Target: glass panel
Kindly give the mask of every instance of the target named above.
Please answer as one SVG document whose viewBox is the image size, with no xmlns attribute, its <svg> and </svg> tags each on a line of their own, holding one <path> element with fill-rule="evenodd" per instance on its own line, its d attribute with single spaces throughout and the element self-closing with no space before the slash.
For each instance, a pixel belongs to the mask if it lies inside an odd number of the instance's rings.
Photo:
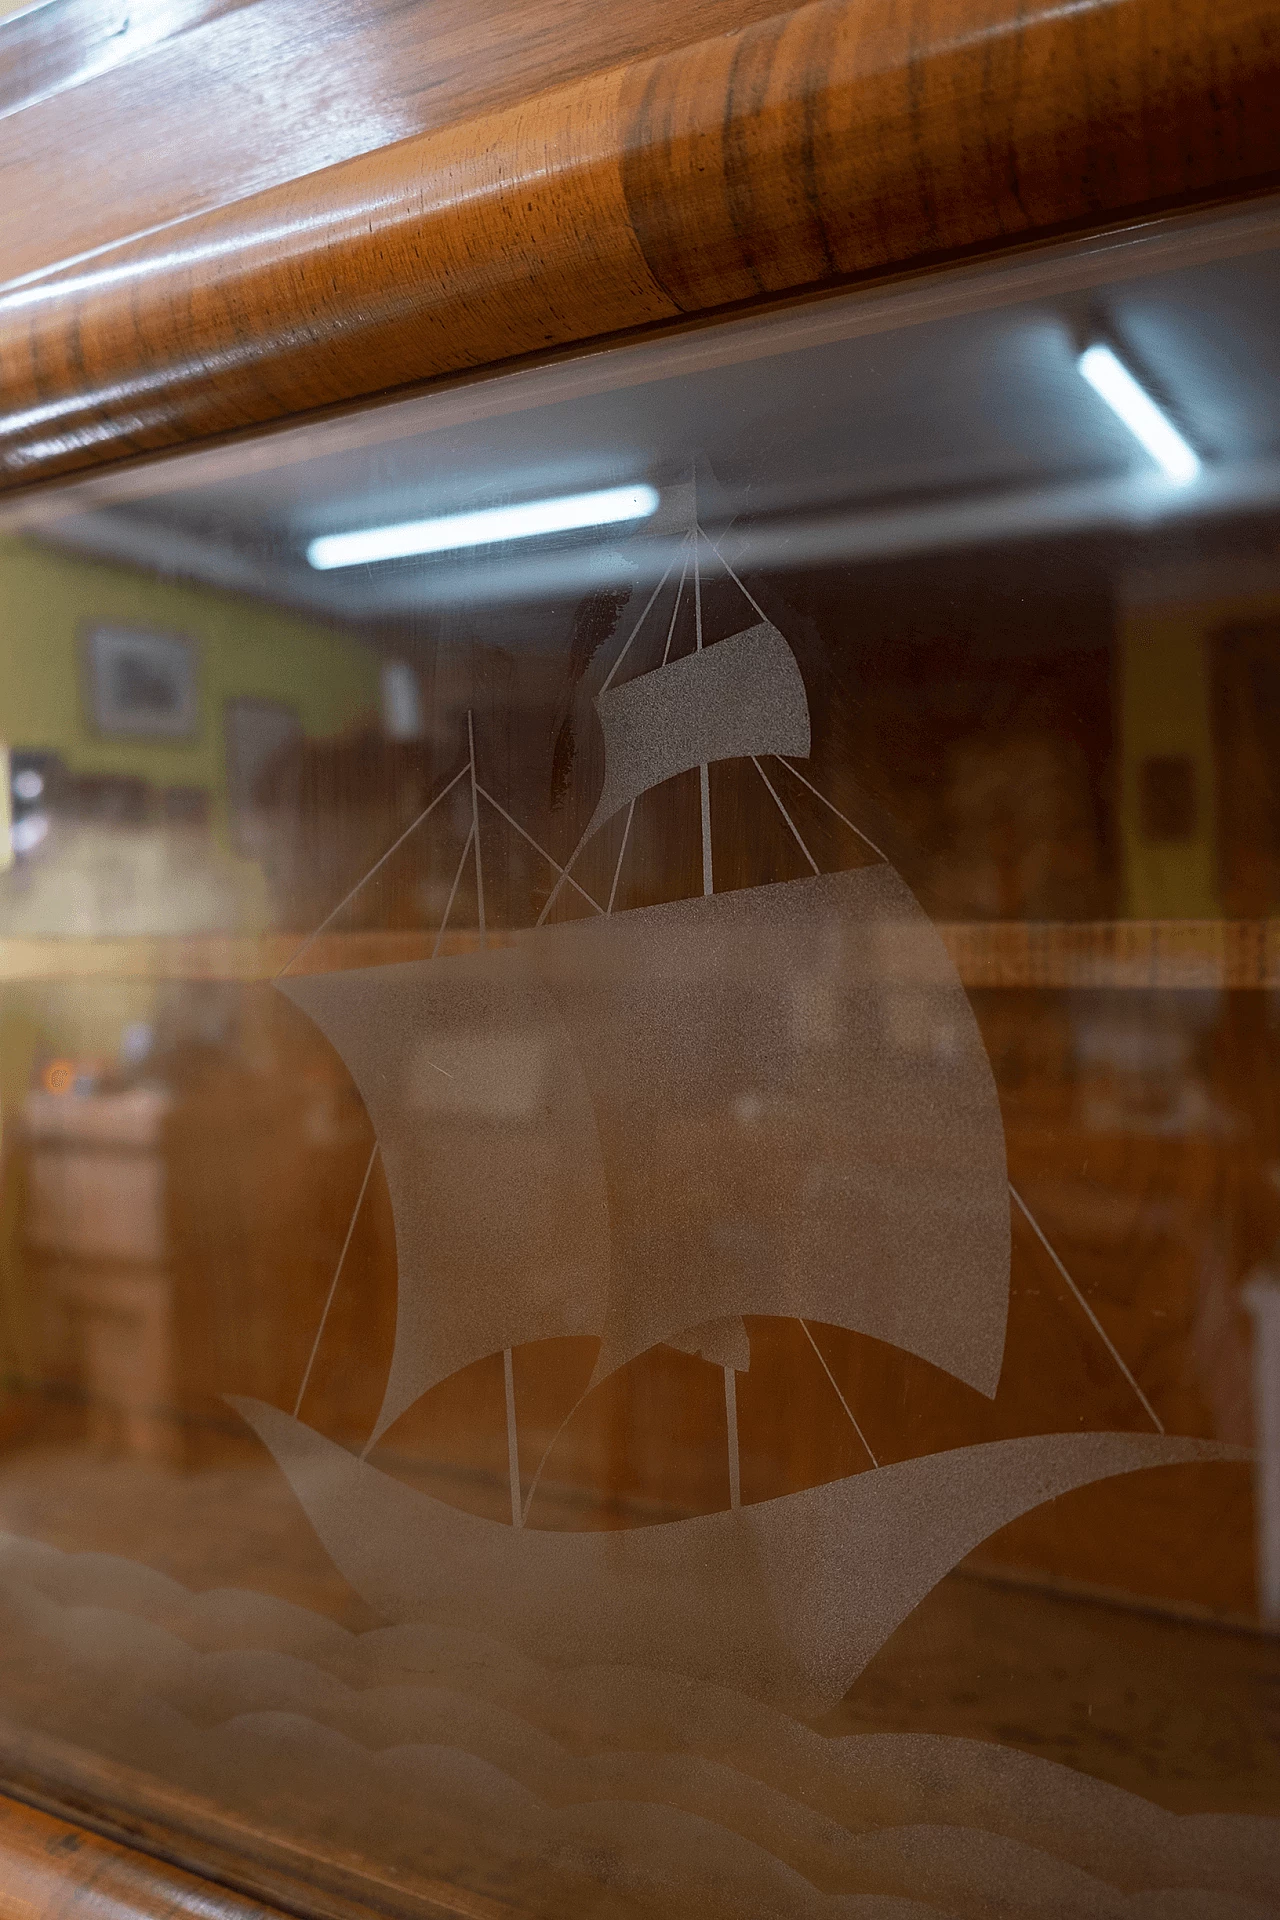
<svg viewBox="0 0 1280 1920">
<path fill-rule="evenodd" d="M 302 1904 L 365 1895 L 389 1913 L 700 1914 L 1263 1915 L 1280 1901 L 1280 1109 L 1280 223 L 1267 209 L 591 356 L 116 478 L 11 511 L 0 551 L 7 869 L 0 881 L 3 1152 L 0 1754 L 9 1780 Z"/>
</svg>

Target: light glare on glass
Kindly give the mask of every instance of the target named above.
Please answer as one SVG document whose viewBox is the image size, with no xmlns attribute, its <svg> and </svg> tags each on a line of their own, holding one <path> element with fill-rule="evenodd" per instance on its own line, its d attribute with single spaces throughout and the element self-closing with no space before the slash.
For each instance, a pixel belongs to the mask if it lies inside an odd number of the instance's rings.
<svg viewBox="0 0 1280 1920">
<path fill-rule="evenodd" d="M 1198 475 L 1201 465 L 1200 457 L 1110 347 L 1096 343 L 1081 354 L 1077 363 L 1079 372 L 1175 484 L 1185 485 Z"/>
<path fill-rule="evenodd" d="M 652 486 L 640 484 L 315 538 L 307 546 L 307 559 L 312 568 L 322 570 L 428 554 L 646 518 L 656 510 L 660 497 Z"/>
</svg>

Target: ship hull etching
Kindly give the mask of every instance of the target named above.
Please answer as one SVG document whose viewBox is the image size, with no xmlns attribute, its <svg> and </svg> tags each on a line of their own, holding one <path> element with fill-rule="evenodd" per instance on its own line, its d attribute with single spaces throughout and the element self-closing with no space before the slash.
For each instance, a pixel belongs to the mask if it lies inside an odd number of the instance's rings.
<svg viewBox="0 0 1280 1920">
<path fill-rule="evenodd" d="M 358 1593 L 386 1619 L 476 1628 L 552 1664 L 614 1664 L 665 1669 L 737 1689 L 804 1719 L 816 1718 L 836 1704 L 888 1637 L 942 1577 L 982 1540 L 1031 1508 L 1088 1483 L 1147 1467 L 1246 1457 L 1240 1450 L 1205 1441 L 1126 1433 L 1049 1434 L 989 1442 L 908 1460 L 747 1506 L 650 1526 L 575 1532 L 502 1527 L 424 1495 L 261 1401 L 233 1402 L 271 1452 L 334 1564 Z"/>
</svg>

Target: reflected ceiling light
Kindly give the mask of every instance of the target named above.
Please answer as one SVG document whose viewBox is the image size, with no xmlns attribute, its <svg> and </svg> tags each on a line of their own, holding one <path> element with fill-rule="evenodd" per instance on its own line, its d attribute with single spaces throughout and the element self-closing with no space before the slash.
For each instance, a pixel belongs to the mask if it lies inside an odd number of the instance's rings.
<svg viewBox="0 0 1280 1920">
<path fill-rule="evenodd" d="M 634 520 L 649 517 L 660 503 L 655 488 L 642 484 L 319 537 L 310 542 L 305 552 L 313 569 L 323 570 L 434 553 Z"/>
<path fill-rule="evenodd" d="M 1170 481 L 1181 486 L 1196 478 L 1202 465 L 1197 453 L 1109 346 L 1096 343 L 1081 353 L 1077 362 L 1078 371 L 1163 470 Z"/>
</svg>

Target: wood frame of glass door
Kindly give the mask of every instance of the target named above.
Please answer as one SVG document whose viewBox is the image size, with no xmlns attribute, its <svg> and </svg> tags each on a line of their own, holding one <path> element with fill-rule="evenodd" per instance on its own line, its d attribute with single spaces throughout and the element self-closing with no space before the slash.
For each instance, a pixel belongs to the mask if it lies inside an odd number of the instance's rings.
<svg viewBox="0 0 1280 1920">
<path fill-rule="evenodd" d="M 34 113 L 69 141 L 82 180 L 92 181 L 127 127 L 135 71 L 123 56 L 104 81 L 89 9 L 59 17 L 33 57 L 28 92 L 0 125 L 0 179 L 16 186 L 23 272 L 0 289 L 0 487 L 8 492 L 442 383 L 813 293 L 1273 189 L 1280 180 L 1280 29 L 1271 0 L 1101 0 L 1073 8 L 999 0 L 933 0 L 911 10 L 883 0 L 825 0 L 779 12 L 748 0 L 704 0 L 674 24 L 664 0 L 627 9 L 627 32 L 595 24 L 584 40 L 535 0 L 516 0 L 491 59 L 480 26 L 455 28 L 458 52 L 389 143 L 344 153 L 316 171 L 292 169 L 287 141 L 229 159 L 225 203 L 186 206 L 160 170 L 134 184 L 132 238 L 103 227 L 68 248 L 66 216 L 21 191 L 23 137 Z M 100 1837 L 17 1800 L 0 1800 L 0 1918 L 59 1914 L 97 1896 L 119 1913 L 344 1914 L 357 1910 L 277 1875 L 267 1907 L 154 1856 L 173 1852 L 158 1833 Z M 365 0 L 325 79 L 328 100 L 366 87 L 370 46 L 394 53 L 395 9 Z M 174 142 L 214 138 L 220 109 L 193 56 L 156 107 Z M 245 9 L 205 3 L 193 19 L 215 55 L 266 1 Z M 488 1916 L 488 1905 L 462 1894 L 436 1911 Z M 301 107 L 322 95 L 316 71 L 301 64 Z M 33 30 L 21 19 L 0 26 L 11 47 Z M 83 83 L 96 78 L 94 114 L 84 128 Z M 1273 968 L 1253 954 L 1215 964 Z M 1021 950 L 1001 964 L 1034 967 Z M 219 1881 L 237 1871 L 208 1860 Z"/>
</svg>

